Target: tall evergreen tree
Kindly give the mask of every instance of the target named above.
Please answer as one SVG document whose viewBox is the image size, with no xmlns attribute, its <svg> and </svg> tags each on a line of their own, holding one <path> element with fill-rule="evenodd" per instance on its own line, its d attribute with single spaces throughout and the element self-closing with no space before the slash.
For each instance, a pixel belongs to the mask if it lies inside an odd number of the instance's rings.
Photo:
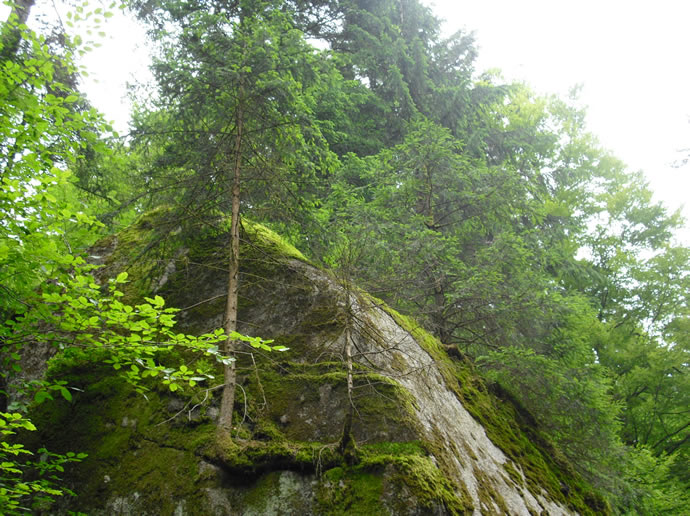
<svg viewBox="0 0 690 516">
<path fill-rule="evenodd" d="M 282 212 L 284 220 L 301 205 L 307 205 L 317 176 L 330 158 L 318 126 L 313 119 L 314 95 L 320 87 L 320 77 L 328 68 L 328 63 L 319 64 L 319 53 L 306 42 L 303 32 L 296 28 L 290 13 L 279 1 L 244 0 L 230 4 L 219 2 L 201 6 L 165 2 L 156 7 L 152 31 L 160 46 L 160 55 L 152 67 L 158 84 L 158 105 L 165 123 L 152 126 L 142 125 L 137 129 L 139 143 L 155 140 L 162 150 L 151 172 L 152 181 L 164 190 L 175 190 L 176 216 L 212 219 L 221 213 L 230 214 L 228 294 L 224 326 L 228 334 L 236 330 L 239 269 L 240 212 L 250 208 L 260 219 L 265 212 Z M 230 435 L 235 385 L 234 361 L 226 365 L 219 423 L 220 433 Z M 235 342 L 229 338 L 223 350 L 231 357 L 235 351 Z M 172 27 L 160 27 L 160 19 L 168 19 Z M 159 116 L 152 115 L 142 120 L 160 120 Z"/>
</svg>

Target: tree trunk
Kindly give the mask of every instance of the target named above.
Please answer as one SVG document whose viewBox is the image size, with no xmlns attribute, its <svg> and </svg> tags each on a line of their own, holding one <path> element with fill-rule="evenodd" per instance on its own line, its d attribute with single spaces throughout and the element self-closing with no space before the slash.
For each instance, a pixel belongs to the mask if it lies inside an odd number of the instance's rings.
<svg viewBox="0 0 690 516">
<path fill-rule="evenodd" d="M 351 332 L 349 322 L 345 330 L 345 348 L 347 375 L 347 385 L 348 407 L 344 425 L 343 438 L 341 444 L 341 448 L 344 450 L 347 446 L 351 437 L 352 425 L 354 413 L 353 392 L 353 370 L 352 353 Z"/>
<path fill-rule="evenodd" d="M 346 302 L 347 309 L 345 333 L 345 357 L 347 372 L 347 397 L 348 407 L 345 418 L 339 450 L 346 462 L 351 465 L 358 462 L 356 446 L 352 433 L 352 429 L 354 416 L 353 385 L 353 362 L 352 343 L 353 309 L 349 289 L 346 289 L 347 303 Z"/>
<path fill-rule="evenodd" d="M 223 353 L 227 356 L 234 358 L 236 341 L 231 337 L 231 333 L 237 330 L 239 262 L 239 251 L 240 235 L 239 231 L 240 203 L 240 179 L 242 162 L 243 114 L 243 108 L 240 101 L 237 109 L 236 124 L 235 157 L 233 171 L 233 178 L 231 195 L 232 201 L 230 240 L 230 252 L 227 302 L 226 307 L 224 328 L 228 337 L 224 345 Z M 236 382 L 236 373 L 235 362 L 233 361 L 224 366 L 224 380 L 218 424 L 218 431 L 220 435 L 230 437 L 231 432 Z"/>
<path fill-rule="evenodd" d="M 2 49 L 0 52 L 0 62 L 11 60 L 17 54 L 21 40 L 22 31 L 19 27 L 27 22 L 31 9 L 35 3 L 35 0 L 16 0 L 12 7 L 11 13 L 8 17 L 5 27 L 1 36 Z"/>
</svg>

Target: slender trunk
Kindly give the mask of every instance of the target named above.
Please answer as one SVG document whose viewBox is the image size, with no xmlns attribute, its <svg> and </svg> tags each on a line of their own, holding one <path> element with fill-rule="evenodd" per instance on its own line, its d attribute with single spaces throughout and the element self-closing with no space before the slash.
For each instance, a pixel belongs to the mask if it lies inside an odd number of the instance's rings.
<svg viewBox="0 0 690 516">
<path fill-rule="evenodd" d="M 11 13 L 8 17 L 5 27 L 1 36 L 2 50 L 0 50 L 0 62 L 11 60 L 17 54 L 21 40 L 22 31 L 20 28 L 21 25 L 25 25 L 28 19 L 31 9 L 35 3 L 35 0 L 16 0 L 12 7 Z"/>
<path fill-rule="evenodd" d="M 446 302 L 443 278 L 439 275 L 435 275 L 429 274 L 429 282 L 433 284 L 433 298 L 434 302 L 432 310 L 431 318 L 435 327 L 435 332 L 443 344 L 448 344 L 450 341 L 450 336 L 447 330 L 447 322 L 445 314 Z"/>
<path fill-rule="evenodd" d="M 430 229 L 437 230 L 436 223 L 434 219 L 433 204 L 434 187 L 433 182 L 433 174 L 428 164 L 423 164 L 422 167 L 423 170 L 419 172 L 419 180 L 423 182 L 416 194 L 416 205 L 415 209 L 417 214 L 422 215 L 425 219 L 424 224 Z"/>
<path fill-rule="evenodd" d="M 224 345 L 223 351 L 226 356 L 234 357 L 235 347 L 235 340 L 230 337 L 231 333 L 237 330 L 238 293 L 239 261 L 239 244 L 240 240 L 239 225 L 240 199 L 240 180 L 242 160 L 243 119 L 244 115 L 241 101 L 237 107 L 236 122 L 235 157 L 233 170 L 231 223 L 230 238 L 230 252 L 228 286 L 228 292 L 225 316 L 225 330 L 228 337 Z M 229 437 L 232 429 L 232 420 L 236 382 L 236 375 L 235 362 L 224 365 L 224 380 L 218 425 L 218 430 L 221 435 Z"/>
<path fill-rule="evenodd" d="M 347 398 L 348 406 L 345 417 L 342 436 L 339 448 L 340 452 L 345 458 L 347 462 L 354 462 L 354 444 L 352 434 L 352 427 L 354 415 L 354 405 L 352 397 L 353 393 L 353 375 L 351 333 L 349 323 L 345 330 L 345 349 L 347 373 Z"/>
<path fill-rule="evenodd" d="M 349 290 L 346 294 L 348 298 L 347 305 L 347 317 L 345 331 L 345 357 L 347 372 L 347 398 L 348 406 L 343 427 L 343 432 L 339 448 L 347 463 L 352 464 L 357 463 L 357 455 L 356 448 L 352 434 L 352 430 L 354 415 L 353 386 L 353 370 L 352 347 L 352 328 L 353 320 L 352 307 Z"/>
<path fill-rule="evenodd" d="M 352 352 L 351 333 L 349 324 L 345 331 L 345 353 L 347 372 L 347 385 L 348 407 L 344 427 L 342 448 L 346 447 L 346 441 L 350 439 L 354 414 L 353 391 L 353 371 Z"/>
</svg>

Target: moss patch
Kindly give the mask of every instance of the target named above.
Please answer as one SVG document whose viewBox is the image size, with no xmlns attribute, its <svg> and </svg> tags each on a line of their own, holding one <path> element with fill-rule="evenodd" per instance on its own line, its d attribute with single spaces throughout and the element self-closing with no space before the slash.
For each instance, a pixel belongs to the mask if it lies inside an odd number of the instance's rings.
<svg viewBox="0 0 690 516">
<path fill-rule="evenodd" d="M 242 226 L 249 242 L 257 242 L 262 251 L 285 258 L 292 258 L 300 260 L 307 263 L 311 262 L 297 249 L 276 233 L 264 225 L 253 222 L 247 219 L 242 219 Z"/>
<path fill-rule="evenodd" d="M 212 425 L 200 425 L 195 427 L 158 425 L 170 415 L 167 407 L 169 399 L 153 391 L 148 394 L 148 400 L 135 393 L 129 385 L 106 368 L 92 363 L 84 364 L 82 369 L 74 367 L 70 374 L 64 375 L 71 385 L 82 390 L 74 395 L 73 404 L 62 401 L 42 404 L 34 410 L 33 417 L 40 430 L 34 438 L 37 444 L 44 444 L 55 452 L 77 451 L 89 454 L 84 461 L 68 468 L 66 482 L 78 495 L 75 500 L 68 500 L 71 509 L 85 511 L 106 510 L 106 502 L 120 497 L 125 498 L 133 493 L 148 493 L 137 509 L 152 514 L 172 514 L 178 502 L 183 499 L 189 502 L 197 498 L 199 485 L 196 481 L 198 464 L 195 451 L 213 437 Z"/>
<path fill-rule="evenodd" d="M 360 468 L 337 467 L 329 470 L 324 474 L 317 493 L 317 506 L 319 514 L 330 515 L 343 515 L 348 514 L 365 516 L 380 513 L 384 507 L 381 500 L 383 489 L 383 481 L 380 475 L 374 474 Z"/>
</svg>

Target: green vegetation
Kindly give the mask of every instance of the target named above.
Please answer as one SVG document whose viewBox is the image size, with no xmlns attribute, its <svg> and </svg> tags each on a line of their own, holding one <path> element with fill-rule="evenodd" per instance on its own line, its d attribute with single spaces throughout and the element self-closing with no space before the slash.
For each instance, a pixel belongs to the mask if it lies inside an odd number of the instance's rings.
<svg viewBox="0 0 690 516">
<path fill-rule="evenodd" d="M 157 492 L 145 502 L 168 514 L 195 500 L 215 511 L 217 476 L 230 475 L 238 486 L 234 496 L 257 514 L 267 510 L 264 493 L 278 490 L 277 503 L 306 504 L 324 514 L 370 514 L 397 508 L 387 492 L 410 498 L 423 511 L 468 512 L 471 498 L 432 438 L 420 442 L 414 419 L 415 402 L 396 380 L 384 375 L 352 335 L 358 331 L 380 346 L 381 336 L 354 312 L 353 301 L 380 306 L 431 355 L 448 386 L 506 456 L 505 479 L 584 514 L 681 514 L 690 503 L 690 374 L 690 250 L 674 242 L 674 230 L 684 222 L 655 202 L 640 173 L 630 173 L 585 131 L 585 114 L 571 101 L 537 96 L 525 86 L 474 73 L 475 47 L 471 36 L 460 33 L 443 40 L 437 18 L 416 0 L 321 0 L 159 1 L 133 0 L 127 5 L 150 29 L 156 90 L 137 99 L 130 138 L 121 141 L 77 90 L 79 71 L 73 62 L 91 43 L 30 19 L 33 2 L 10 2 L 11 13 L 0 29 L 0 447 L 0 513 L 47 510 L 61 495 L 78 492 L 77 507 L 96 508 L 106 493 L 120 497 L 114 510 L 136 507 L 138 492 Z M 82 4 L 67 19 L 96 33 L 109 11 Z M 477 469 L 480 503 L 507 511 L 506 502 Z M 392 352 L 392 369 L 403 374 L 409 358 Z M 293 473 L 313 475 L 316 487 L 308 488 Z M 329 281 L 315 266 L 334 269 Z M 295 496 L 307 489 L 310 501 Z"/>
</svg>

